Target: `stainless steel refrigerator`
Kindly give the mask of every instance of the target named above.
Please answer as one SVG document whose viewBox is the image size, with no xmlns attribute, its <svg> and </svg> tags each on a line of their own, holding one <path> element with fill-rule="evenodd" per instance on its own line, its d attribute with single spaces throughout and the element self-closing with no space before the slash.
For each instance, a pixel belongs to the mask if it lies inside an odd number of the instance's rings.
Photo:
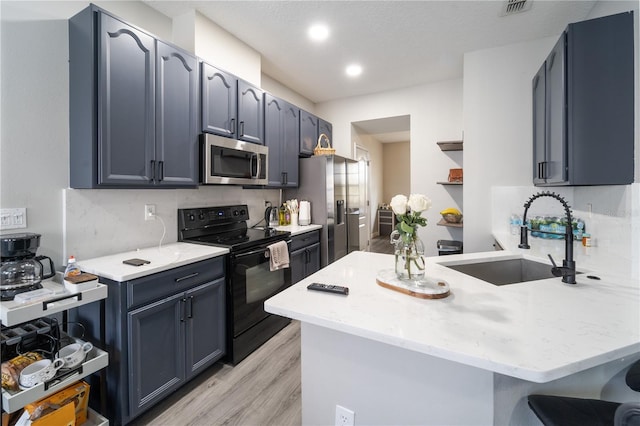
<svg viewBox="0 0 640 426">
<path fill-rule="evenodd" d="M 311 223 L 323 225 L 321 233 L 321 266 L 325 266 L 344 256 L 349 252 L 359 248 L 359 239 L 354 240 L 354 230 L 349 231 L 349 217 L 359 212 L 358 175 L 358 165 L 356 161 L 338 156 L 319 156 L 299 159 L 299 187 L 295 189 L 289 189 L 285 191 L 286 199 L 296 198 L 300 201 L 306 200 L 311 202 Z"/>
</svg>

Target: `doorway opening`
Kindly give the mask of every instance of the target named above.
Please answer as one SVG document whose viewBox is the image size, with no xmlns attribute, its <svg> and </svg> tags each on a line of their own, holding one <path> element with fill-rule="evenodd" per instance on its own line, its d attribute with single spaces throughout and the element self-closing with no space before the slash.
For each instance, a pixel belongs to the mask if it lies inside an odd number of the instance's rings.
<svg viewBox="0 0 640 426">
<path fill-rule="evenodd" d="M 370 240 L 368 247 L 372 252 L 393 253 L 393 247 L 389 242 L 389 235 L 395 227 L 394 215 L 388 208 L 389 203 L 394 194 L 410 194 L 410 115 L 403 115 L 352 122 L 352 136 L 354 156 L 359 161 L 358 152 L 367 151 L 368 177 L 366 181 L 367 188 L 362 190 L 366 195 L 366 219 L 367 229 L 366 234 Z"/>
</svg>

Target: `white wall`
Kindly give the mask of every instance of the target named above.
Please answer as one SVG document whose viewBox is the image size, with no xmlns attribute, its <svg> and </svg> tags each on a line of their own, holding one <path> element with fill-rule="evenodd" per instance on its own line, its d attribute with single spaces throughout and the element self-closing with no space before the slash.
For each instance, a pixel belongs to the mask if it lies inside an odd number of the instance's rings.
<svg viewBox="0 0 640 426">
<path fill-rule="evenodd" d="M 251 48 L 199 13 L 196 13 L 195 20 L 195 54 L 211 64 L 235 75 L 243 79 L 256 86 L 261 87 L 261 58 L 260 53 Z"/>
<path fill-rule="evenodd" d="M 464 173 L 464 219 L 465 223 L 464 244 L 466 252 L 492 250 L 490 198 L 492 186 L 523 185 L 532 185 L 532 135 L 531 80 L 556 41 L 556 36 L 543 39 L 491 49 L 478 51 L 466 54 L 464 64 L 464 155 L 466 159 Z M 522 205 L 525 200 L 514 200 L 515 205 Z"/>
<path fill-rule="evenodd" d="M 238 187 L 214 186 L 190 190 L 68 190 L 69 175 L 68 18 L 88 6 L 89 2 L 15 2 L 1 1 L 0 5 L 1 19 L 1 79 L 0 204 L 3 208 L 27 207 L 28 229 L 2 231 L 3 233 L 34 232 L 42 234 L 40 254 L 51 256 L 58 267 L 66 262 L 66 255 L 71 254 L 82 259 L 158 244 L 162 235 L 161 221 L 143 221 L 144 203 L 155 203 L 166 225 L 165 242 L 176 241 L 177 208 L 248 202 L 252 225 L 263 217 L 265 199 L 277 204 L 279 193 L 275 190 L 243 190 Z M 140 2 L 104 1 L 96 4 L 169 42 L 176 30 L 171 20 Z M 228 44 L 223 55 L 207 59 L 254 83 L 260 80 L 259 54 L 240 43 Z M 237 55 L 242 65 L 237 67 L 229 57 Z M 183 46 L 190 37 L 183 30 Z M 199 40 L 202 50 L 207 40 Z M 200 21 L 200 28 L 210 27 Z"/>
<path fill-rule="evenodd" d="M 411 88 L 317 104 L 317 113 L 333 124 L 333 141 L 338 155 L 352 158 L 354 146 L 351 131 L 351 122 L 404 115 L 411 115 L 410 133 L 411 153 L 411 185 L 410 192 L 424 194 L 433 200 L 433 208 L 427 212 L 428 226 L 419 230 L 419 235 L 424 241 L 427 255 L 437 255 L 436 243 L 438 239 L 462 240 L 462 230 L 435 225 L 440 218 L 439 211 L 444 208 L 456 206 L 454 195 L 441 185 L 436 184 L 437 181 L 446 180 L 449 168 L 454 167 L 451 158 L 440 150 L 436 141 L 462 139 L 462 80 L 450 80 Z M 406 167 L 399 163 L 396 167 Z M 371 204 L 374 209 L 377 205 Z"/>
</svg>

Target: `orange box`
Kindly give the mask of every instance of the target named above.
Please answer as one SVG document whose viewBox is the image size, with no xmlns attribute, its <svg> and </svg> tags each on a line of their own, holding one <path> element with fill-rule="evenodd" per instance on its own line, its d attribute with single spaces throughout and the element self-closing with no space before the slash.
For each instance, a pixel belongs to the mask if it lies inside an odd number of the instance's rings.
<svg viewBox="0 0 640 426">
<path fill-rule="evenodd" d="M 73 401 L 75 414 L 75 420 L 74 424 L 78 426 L 82 425 L 87 419 L 88 405 L 88 400 L 90 387 L 88 383 L 80 381 L 48 397 L 27 405 L 24 407 L 30 414 L 40 407 L 43 411 L 49 409 L 53 406 L 63 406 Z"/>
<path fill-rule="evenodd" d="M 76 422 L 74 410 L 74 403 L 70 401 L 70 402 L 50 413 L 46 414 L 31 422 L 31 426 L 76 426 Z"/>
</svg>

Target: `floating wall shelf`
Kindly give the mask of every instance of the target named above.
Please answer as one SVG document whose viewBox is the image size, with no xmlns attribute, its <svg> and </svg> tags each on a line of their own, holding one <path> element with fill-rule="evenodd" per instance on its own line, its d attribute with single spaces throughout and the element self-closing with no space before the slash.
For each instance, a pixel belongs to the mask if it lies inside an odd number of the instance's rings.
<svg viewBox="0 0 640 426">
<path fill-rule="evenodd" d="M 464 141 L 461 140 L 457 141 L 445 141 L 437 142 L 438 145 L 442 151 L 462 151 L 463 149 L 463 142 Z"/>
</svg>

